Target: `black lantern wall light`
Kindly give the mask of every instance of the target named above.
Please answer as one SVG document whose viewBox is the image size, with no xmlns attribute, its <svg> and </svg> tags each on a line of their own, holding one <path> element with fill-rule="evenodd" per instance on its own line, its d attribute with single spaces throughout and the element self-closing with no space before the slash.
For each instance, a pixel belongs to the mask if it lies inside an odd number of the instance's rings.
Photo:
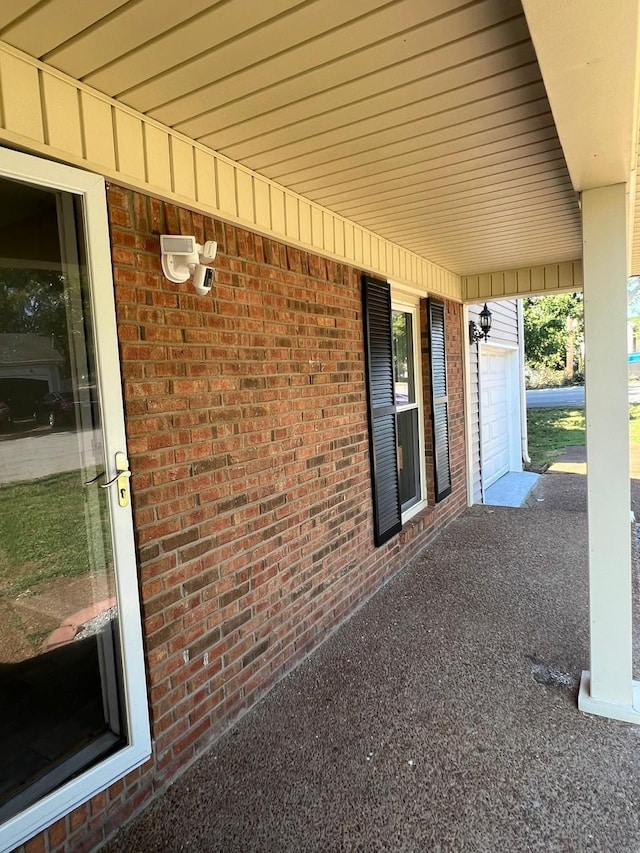
<svg viewBox="0 0 640 853">
<path fill-rule="evenodd" d="M 473 320 L 469 321 L 469 340 L 470 344 L 476 343 L 483 339 L 486 340 L 488 339 L 492 324 L 492 313 L 488 308 L 486 302 L 479 314 L 479 327 Z"/>
</svg>

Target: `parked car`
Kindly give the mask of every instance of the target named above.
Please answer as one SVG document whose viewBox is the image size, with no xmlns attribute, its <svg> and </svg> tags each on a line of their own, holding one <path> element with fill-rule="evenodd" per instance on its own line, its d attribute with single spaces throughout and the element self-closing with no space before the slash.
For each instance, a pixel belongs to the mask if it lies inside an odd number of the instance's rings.
<svg viewBox="0 0 640 853">
<path fill-rule="evenodd" d="M 36 401 L 34 408 L 34 413 L 33 417 L 36 424 L 47 424 L 52 428 L 64 425 L 76 426 L 76 408 L 77 404 L 72 391 L 61 391 L 47 393 L 41 400 Z"/>
<path fill-rule="evenodd" d="M 10 431 L 13 427 L 13 423 L 10 406 L 6 402 L 0 401 L 0 431 Z"/>
</svg>

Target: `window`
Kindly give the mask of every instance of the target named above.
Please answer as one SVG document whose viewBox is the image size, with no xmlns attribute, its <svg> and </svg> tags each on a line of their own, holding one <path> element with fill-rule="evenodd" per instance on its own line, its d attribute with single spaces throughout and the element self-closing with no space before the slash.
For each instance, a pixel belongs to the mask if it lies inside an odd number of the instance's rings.
<svg viewBox="0 0 640 853">
<path fill-rule="evenodd" d="M 422 386 L 420 368 L 419 304 L 417 300 L 392 303 L 389 283 L 363 276 L 363 305 L 372 485 L 374 512 L 374 538 L 377 545 L 381 545 L 401 530 L 403 521 L 423 505 L 425 491 Z"/>
<path fill-rule="evenodd" d="M 7 624 L 0 640 L 0 849 L 12 849 L 140 764 L 151 754 L 131 507 L 122 483 L 101 489 L 114 476 L 116 455 L 126 466 L 126 450 L 104 184 L 98 176 L 0 148 L 0 341 L 0 398 L 11 411 L 11 421 L 0 437 L 0 533 L 2 537 L 0 600 Z"/>
<path fill-rule="evenodd" d="M 403 515 L 422 501 L 424 477 L 423 473 L 424 445 L 422 438 L 422 385 L 420 381 L 419 358 L 419 322 L 418 305 L 407 305 L 392 301 L 392 329 L 394 380 L 397 434 L 397 450 L 400 502 Z"/>
</svg>

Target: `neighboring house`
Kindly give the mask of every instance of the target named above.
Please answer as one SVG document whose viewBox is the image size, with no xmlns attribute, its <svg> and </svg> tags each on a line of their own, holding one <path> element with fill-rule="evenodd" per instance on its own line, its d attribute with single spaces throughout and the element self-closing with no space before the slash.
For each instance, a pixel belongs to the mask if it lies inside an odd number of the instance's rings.
<svg viewBox="0 0 640 853">
<path fill-rule="evenodd" d="M 526 436 L 526 403 L 523 368 L 524 344 L 522 329 L 522 300 L 511 299 L 486 303 L 493 317 L 489 339 L 468 344 L 468 462 L 470 481 L 471 503 L 485 503 L 485 491 L 507 473 L 522 471 L 523 459 L 527 457 Z M 482 304 L 468 306 L 468 321 L 477 323 Z"/>
<path fill-rule="evenodd" d="M 4 3 L 0 15 L 0 297 L 16 298 L 1 268 L 37 269 L 63 283 L 71 386 L 96 391 L 97 401 L 71 400 L 81 428 L 59 437 L 76 460 L 61 482 L 48 475 L 47 428 L 32 431 L 40 469 L 2 493 L 23 527 L 33 523 L 30 503 L 60 487 L 40 517 L 53 514 L 80 545 L 70 568 L 54 550 L 44 568 L 59 577 L 60 607 L 68 606 L 44 655 L 31 633 L 16 652 L 0 648 L 1 730 L 0 849 L 28 843 L 28 851 L 92 850 L 148 801 L 439 533 L 471 501 L 466 465 L 470 455 L 467 305 L 585 289 L 591 656 L 578 699 L 582 709 L 635 722 L 631 621 L 626 313 L 626 275 L 640 271 L 640 216 L 637 210 L 638 4 L 548 0 L 292 2 L 115 0 Z M 496 353 L 496 335 L 480 348 L 494 412 L 514 356 Z M 164 275 L 189 260 L 195 269 L 206 243 L 217 243 L 212 290 Z M 171 266 L 160 255 L 161 234 L 188 237 Z M 493 447 L 482 468 L 489 479 L 503 471 L 505 453 Z M 26 443 L 13 433 L 0 443 L 0 463 Z M 65 570 L 87 599 L 66 595 Z M 28 602 L 35 620 L 39 599 L 32 583 Z M 10 583 L 0 593 L 13 605 Z"/>
<path fill-rule="evenodd" d="M 635 327 L 634 323 L 627 323 L 628 366 L 630 379 L 637 380 L 640 375 L 640 353 L 637 348 L 638 344 Z"/>
<path fill-rule="evenodd" d="M 58 390 L 61 386 L 60 372 L 64 365 L 64 358 L 54 347 L 51 337 L 30 333 L 0 333 L 0 399 L 11 400 L 13 413 L 31 414 L 33 401 L 50 391 Z M 0 281 L 3 276 L 0 269 Z"/>
</svg>

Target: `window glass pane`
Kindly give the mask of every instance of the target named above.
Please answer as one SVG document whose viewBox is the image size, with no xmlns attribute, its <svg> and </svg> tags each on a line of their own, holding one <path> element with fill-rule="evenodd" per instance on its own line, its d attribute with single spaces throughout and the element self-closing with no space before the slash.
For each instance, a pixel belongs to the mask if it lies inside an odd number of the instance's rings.
<svg viewBox="0 0 640 853">
<path fill-rule="evenodd" d="M 126 742 L 122 701 L 122 676 L 111 526 L 107 492 L 99 487 L 105 471 L 100 420 L 90 295 L 84 259 L 85 245 L 79 202 L 72 196 L 0 179 L 0 490 L 0 789 L 0 823 L 17 813 Z"/>
<path fill-rule="evenodd" d="M 393 348 L 395 393 L 395 401 L 398 406 L 416 402 L 412 318 L 411 313 L 398 311 L 393 311 L 392 318 Z"/>
<path fill-rule="evenodd" d="M 397 431 L 399 482 L 401 507 L 404 511 L 420 500 L 420 466 L 418 420 L 418 409 L 403 410 L 397 414 Z"/>
</svg>

